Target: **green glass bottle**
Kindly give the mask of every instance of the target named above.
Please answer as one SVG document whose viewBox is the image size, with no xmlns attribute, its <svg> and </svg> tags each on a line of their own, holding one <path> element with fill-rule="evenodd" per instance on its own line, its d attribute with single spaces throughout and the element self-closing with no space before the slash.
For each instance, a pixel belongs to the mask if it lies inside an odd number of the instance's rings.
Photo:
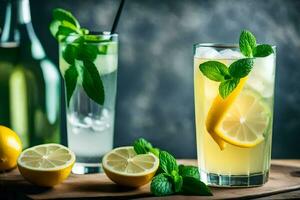
<svg viewBox="0 0 300 200">
<path fill-rule="evenodd" d="M 20 135 L 24 148 L 39 144 L 53 142 L 60 143 L 60 115 L 61 109 L 60 105 L 61 91 L 61 83 L 59 71 L 55 65 L 48 59 L 42 46 L 34 31 L 31 20 L 29 0 L 6 0 L 6 11 L 3 29 L 1 36 L 0 51 L 0 124 L 11 128 Z"/>
</svg>

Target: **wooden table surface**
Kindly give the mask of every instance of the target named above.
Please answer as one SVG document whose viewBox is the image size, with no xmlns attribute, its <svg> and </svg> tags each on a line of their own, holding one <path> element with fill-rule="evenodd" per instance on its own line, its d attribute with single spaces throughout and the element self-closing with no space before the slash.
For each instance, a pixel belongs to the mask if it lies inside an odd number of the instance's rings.
<svg viewBox="0 0 300 200">
<path fill-rule="evenodd" d="M 191 199 L 199 200 L 204 199 L 257 199 L 261 200 L 270 199 L 300 199 L 300 160 L 272 160 L 272 164 L 269 181 L 263 187 L 259 187 L 239 189 L 212 188 L 213 196 L 209 197 L 175 195 L 166 197 L 153 197 L 149 191 L 149 184 L 138 189 L 131 189 L 120 187 L 113 183 L 103 174 L 76 175 L 72 174 L 70 176 L 65 182 L 51 189 L 39 188 L 25 181 L 16 168 L 12 171 L 4 173 L 0 173 L 0 200 L 22 198 L 31 199 L 71 199 L 75 198 L 116 199 L 142 199 L 155 200 L 160 199 L 169 200 L 174 199 L 178 200 Z M 196 160 L 177 160 L 181 163 L 193 165 L 196 165 Z"/>
</svg>

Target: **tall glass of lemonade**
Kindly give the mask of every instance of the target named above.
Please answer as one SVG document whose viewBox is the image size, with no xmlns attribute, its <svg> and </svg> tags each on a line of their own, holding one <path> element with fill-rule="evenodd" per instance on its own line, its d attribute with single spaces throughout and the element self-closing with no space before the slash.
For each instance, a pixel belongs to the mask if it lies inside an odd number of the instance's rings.
<svg viewBox="0 0 300 200">
<path fill-rule="evenodd" d="M 274 89 L 275 67 L 275 47 L 272 47 L 273 52 L 266 56 L 260 57 L 251 56 L 252 67 L 250 72 L 246 76 L 241 75 L 244 71 L 236 67 L 231 67 L 239 60 L 244 61 L 245 57 L 240 51 L 238 45 L 204 44 L 198 44 L 194 46 L 194 84 L 196 127 L 198 163 L 202 181 L 212 186 L 229 187 L 245 187 L 258 186 L 263 184 L 267 181 L 270 167 L 272 132 Z M 224 64 L 227 68 L 222 71 L 223 68 L 213 67 L 213 62 L 207 61 L 214 61 Z M 212 65 L 207 71 L 205 65 L 201 66 L 205 62 Z M 241 74 L 240 78 L 234 79 L 231 74 Z M 224 74 L 219 80 L 215 73 Z"/>
</svg>

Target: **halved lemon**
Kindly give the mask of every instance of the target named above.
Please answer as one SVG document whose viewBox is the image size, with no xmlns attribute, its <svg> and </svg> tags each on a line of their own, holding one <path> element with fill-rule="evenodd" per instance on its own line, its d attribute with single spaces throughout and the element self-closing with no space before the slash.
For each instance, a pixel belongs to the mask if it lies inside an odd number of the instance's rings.
<svg viewBox="0 0 300 200">
<path fill-rule="evenodd" d="M 103 168 L 107 176 L 113 181 L 118 184 L 126 186 L 134 187 L 138 187 L 146 184 L 151 181 L 157 170 L 159 166 L 159 159 L 155 155 L 151 153 L 145 154 L 139 154 L 137 155 L 132 146 L 127 146 L 123 147 L 115 148 L 104 156 L 102 162 Z"/>
<path fill-rule="evenodd" d="M 18 167 L 20 172 L 25 179 L 34 184 L 39 186 L 50 187 L 60 183 L 68 177 L 71 171 L 73 165 L 75 161 L 75 154 L 65 146 L 58 144 L 44 144 L 29 148 L 22 152 L 18 159 Z"/>
<path fill-rule="evenodd" d="M 249 89 L 246 89 L 241 92 L 231 108 L 227 111 L 225 116 L 223 120 L 220 124 L 215 131 L 218 136 L 228 143 L 241 147 L 251 147 L 255 146 L 264 140 L 264 135 L 268 129 L 270 123 L 271 113 L 269 107 L 259 94 Z"/>
<path fill-rule="evenodd" d="M 4 126 L 0 126 L 0 171 L 9 170 L 15 167 L 16 167 L 17 163 L 18 156 L 19 156 L 22 150 L 22 144 L 20 139 L 18 135 L 12 130 Z"/>
</svg>

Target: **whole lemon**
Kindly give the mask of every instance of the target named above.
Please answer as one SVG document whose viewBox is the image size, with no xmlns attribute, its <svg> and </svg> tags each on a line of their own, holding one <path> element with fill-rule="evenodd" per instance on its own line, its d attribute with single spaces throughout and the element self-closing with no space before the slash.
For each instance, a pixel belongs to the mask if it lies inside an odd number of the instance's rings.
<svg viewBox="0 0 300 200">
<path fill-rule="evenodd" d="M 22 144 L 20 139 L 18 135 L 12 130 L 4 126 L 0 126 L 0 171 L 8 170 L 13 168 L 16 167 L 17 163 L 18 156 L 19 156 L 22 150 Z"/>
</svg>

